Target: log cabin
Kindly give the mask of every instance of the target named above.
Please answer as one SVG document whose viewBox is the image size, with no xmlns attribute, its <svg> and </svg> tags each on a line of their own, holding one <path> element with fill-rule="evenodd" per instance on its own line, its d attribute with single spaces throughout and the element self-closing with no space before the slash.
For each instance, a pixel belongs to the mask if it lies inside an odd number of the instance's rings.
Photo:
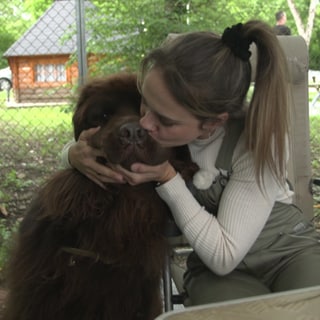
<svg viewBox="0 0 320 320">
<path fill-rule="evenodd" d="M 54 2 L 32 27 L 25 32 L 3 55 L 8 61 L 12 74 L 12 80 L 13 98 L 16 103 L 36 102 L 34 103 L 61 102 L 68 101 L 71 96 L 73 86 L 77 83 L 78 73 L 78 66 L 76 62 L 72 62 L 71 58 L 76 52 L 77 45 L 76 38 L 76 18 L 75 1 L 70 1 L 60 0 Z"/>
</svg>

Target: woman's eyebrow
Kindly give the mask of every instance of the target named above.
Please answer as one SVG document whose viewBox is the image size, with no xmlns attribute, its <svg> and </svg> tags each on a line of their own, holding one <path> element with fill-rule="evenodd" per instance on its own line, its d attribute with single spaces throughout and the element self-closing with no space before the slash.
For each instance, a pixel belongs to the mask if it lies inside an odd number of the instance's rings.
<svg viewBox="0 0 320 320">
<path fill-rule="evenodd" d="M 172 120 L 170 119 L 165 116 L 154 110 L 154 108 L 152 108 L 144 96 L 141 96 L 141 102 L 146 105 L 149 109 L 151 109 L 153 113 L 157 115 L 157 117 L 164 119 L 165 119 Z"/>
<path fill-rule="evenodd" d="M 173 123 L 177 123 L 175 124 L 181 123 L 181 121 L 169 118 L 159 113 L 152 108 L 148 103 L 144 96 L 141 96 L 142 103 L 146 105 L 147 107 L 151 109 L 154 114 L 156 114 L 156 115 L 158 118 L 163 120 L 172 122 Z"/>
</svg>

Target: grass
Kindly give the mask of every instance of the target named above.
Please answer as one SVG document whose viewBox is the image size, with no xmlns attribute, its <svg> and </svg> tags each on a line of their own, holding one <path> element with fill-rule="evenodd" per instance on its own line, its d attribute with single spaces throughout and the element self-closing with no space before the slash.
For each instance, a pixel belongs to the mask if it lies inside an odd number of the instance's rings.
<svg viewBox="0 0 320 320">
<path fill-rule="evenodd" d="M 0 182 L 0 204 L 7 199 L 17 199 L 17 189 L 20 194 L 26 194 L 26 189 L 32 194 L 32 188 L 37 187 L 45 177 L 58 169 L 60 162 L 60 154 L 62 146 L 72 138 L 71 113 L 66 113 L 64 105 L 60 107 L 15 108 L 7 109 L 0 109 L 0 141 L 1 145 L 0 172 L 2 178 Z M 19 211 L 17 208 L 9 208 L 10 210 Z"/>
<path fill-rule="evenodd" d="M 41 130 L 59 127 L 59 126 L 67 123 L 71 126 L 71 118 L 70 113 L 64 111 L 66 108 L 66 106 L 58 107 L 47 107 L 25 108 L 20 108 L 0 109 L 0 114 L 1 124 L 4 124 L 8 126 L 18 125 L 15 130 L 26 128 L 30 128 L 28 131 L 34 131 L 34 129 Z M 21 131 L 22 135 L 24 133 Z"/>
<path fill-rule="evenodd" d="M 0 284 L 4 279 L 4 270 L 8 256 L 8 251 L 10 247 L 11 235 L 21 217 L 29 204 L 36 189 L 42 184 L 44 180 L 54 172 L 58 170 L 60 163 L 60 153 L 63 145 L 72 138 L 71 113 L 65 111 L 70 110 L 70 106 L 54 107 L 16 108 L 0 108 L 0 146 L 2 155 L 0 158 L 0 173 L 1 177 L 0 184 Z"/>
</svg>

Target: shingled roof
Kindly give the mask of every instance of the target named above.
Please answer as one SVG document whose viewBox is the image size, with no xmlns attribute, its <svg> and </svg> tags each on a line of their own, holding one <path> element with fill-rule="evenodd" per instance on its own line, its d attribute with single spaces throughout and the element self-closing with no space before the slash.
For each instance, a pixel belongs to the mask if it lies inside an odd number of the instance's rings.
<svg viewBox="0 0 320 320">
<path fill-rule="evenodd" d="M 47 55 L 68 54 L 74 53 L 76 49 L 76 34 L 75 36 L 76 22 L 75 1 L 67 1 L 61 0 L 59 1 L 55 1 L 52 5 L 39 19 L 31 28 L 4 53 L 4 57 L 21 56 Z M 73 34 L 65 40 L 64 40 L 68 34 Z"/>
</svg>

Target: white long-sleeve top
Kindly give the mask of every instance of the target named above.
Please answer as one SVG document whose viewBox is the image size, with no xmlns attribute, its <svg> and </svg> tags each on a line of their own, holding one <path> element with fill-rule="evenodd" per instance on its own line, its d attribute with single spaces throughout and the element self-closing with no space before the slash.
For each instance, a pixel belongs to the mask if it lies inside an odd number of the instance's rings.
<svg viewBox="0 0 320 320">
<path fill-rule="evenodd" d="M 229 180 L 221 196 L 217 217 L 209 213 L 192 195 L 181 176 L 177 174 L 174 178 L 158 187 L 157 191 L 160 196 L 169 206 L 178 226 L 203 262 L 216 274 L 223 275 L 230 273 L 243 259 L 261 232 L 270 214 L 273 206 L 276 201 L 287 203 L 291 203 L 293 194 L 289 189 L 288 185 L 280 186 L 271 173 L 269 169 L 264 170 L 264 188 L 262 192 L 256 180 L 252 157 L 245 147 L 244 135 L 239 140 L 233 154 L 232 163 L 232 172 Z M 217 130 L 213 136 L 205 140 L 197 140 L 189 144 L 192 159 L 197 163 L 202 171 L 206 172 L 214 178 L 219 174 L 219 170 L 214 166 L 225 132 L 222 128 Z"/>
<path fill-rule="evenodd" d="M 64 146 L 61 153 L 61 164 L 62 168 L 72 168 L 72 167 L 69 161 L 69 148 L 77 142 L 73 139 L 74 140 L 71 140 L 65 145 Z"/>
</svg>

